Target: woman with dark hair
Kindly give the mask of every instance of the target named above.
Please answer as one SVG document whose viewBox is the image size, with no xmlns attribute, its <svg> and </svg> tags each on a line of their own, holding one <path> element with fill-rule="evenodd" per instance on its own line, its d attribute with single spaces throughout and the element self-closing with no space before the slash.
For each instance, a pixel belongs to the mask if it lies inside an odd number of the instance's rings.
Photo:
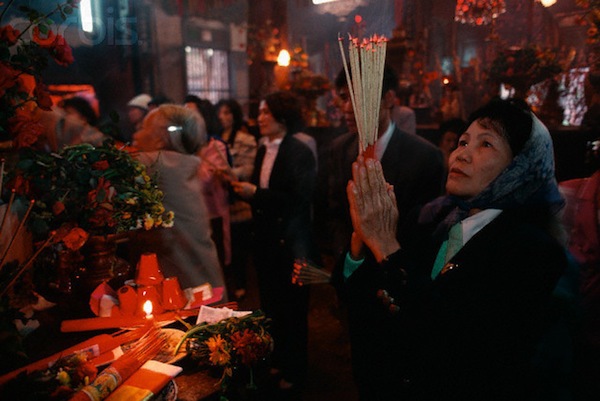
<svg viewBox="0 0 600 401">
<path fill-rule="evenodd" d="M 92 107 L 90 103 L 85 99 L 81 97 L 71 97 L 63 100 L 60 104 L 63 109 L 64 109 L 66 114 L 71 115 L 77 117 L 81 121 L 91 126 L 96 126 L 98 120 L 98 116 L 96 112 Z"/>
<path fill-rule="evenodd" d="M 386 366 L 379 366 L 381 388 L 375 388 L 369 399 L 438 400 L 533 400 L 540 390 L 532 358 L 551 314 L 552 292 L 566 264 L 565 251 L 560 242 L 560 222 L 557 214 L 563 204 L 554 175 L 552 143 L 548 130 L 533 114 L 510 101 L 499 100 L 490 103 L 474 113 L 466 130 L 460 137 L 458 148 L 450 155 L 447 194 L 421 208 L 398 230 L 398 212 L 393 189 L 385 182 L 379 162 L 359 159 L 353 166 L 353 179 L 347 187 L 354 230 L 352 247 L 344 271 L 352 319 L 379 317 L 392 322 L 394 344 L 377 344 L 389 354 Z M 374 256 L 373 260 L 360 261 L 362 246 L 368 247 Z"/>
<path fill-rule="evenodd" d="M 272 374 L 281 374 L 279 388 L 283 390 L 297 389 L 306 377 L 308 328 L 307 324 L 308 288 L 293 285 L 291 280 L 294 258 L 315 258 L 316 254 L 311 232 L 311 205 L 316 178 L 316 162 L 310 149 L 293 135 L 302 125 L 299 101 L 289 92 L 277 92 L 266 96 L 260 103 L 258 121 L 260 132 L 265 141 L 258 149 L 251 182 L 232 182 L 235 192 L 251 203 L 254 221 L 254 259 L 258 277 L 261 307 L 273 321 L 271 330 L 275 343 Z"/>
<path fill-rule="evenodd" d="M 219 129 L 216 114 L 216 110 L 214 105 L 207 99 L 202 99 L 195 95 L 189 95 L 185 96 L 184 103 L 185 107 L 190 108 L 196 111 L 201 114 L 206 124 L 206 129 L 209 136 L 214 136 L 218 133 Z"/>
<path fill-rule="evenodd" d="M 228 99 L 219 101 L 216 107 L 222 129 L 219 137 L 228 144 L 232 160 L 232 166 L 229 174 L 223 173 L 227 180 L 244 181 L 249 181 L 252 175 L 257 148 L 257 142 L 254 136 L 248 133 L 244 128 L 244 116 L 240 105 L 235 99 Z M 242 299 L 246 293 L 246 269 L 251 247 L 251 230 L 252 212 L 249 203 L 237 197 L 230 201 L 231 241 L 231 263 L 228 270 L 231 274 L 233 283 L 229 286 L 235 299 Z"/>
<path fill-rule="evenodd" d="M 186 95 L 184 102 L 184 106 L 199 113 L 205 121 L 208 135 L 208 139 L 198 152 L 201 162 L 198 172 L 201 181 L 204 199 L 209 215 L 212 232 L 212 237 L 217 247 L 220 264 L 223 269 L 231 263 L 231 240 L 228 184 L 226 179 L 230 166 L 230 156 L 228 146 L 218 135 L 219 128 L 216 117 L 216 109 L 209 100 L 200 98 L 194 95 Z"/>
</svg>

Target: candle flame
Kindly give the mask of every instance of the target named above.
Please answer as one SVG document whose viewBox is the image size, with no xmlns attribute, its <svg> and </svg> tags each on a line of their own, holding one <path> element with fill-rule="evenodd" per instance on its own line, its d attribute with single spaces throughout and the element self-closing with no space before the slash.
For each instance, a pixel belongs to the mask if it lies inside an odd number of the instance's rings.
<svg viewBox="0 0 600 401">
<path fill-rule="evenodd" d="M 143 305 L 143 309 L 146 314 L 147 317 L 151 315 L 152 315 L 153 307 L 152 303 L 150 300 L 146 300 Z"/>
</svg>

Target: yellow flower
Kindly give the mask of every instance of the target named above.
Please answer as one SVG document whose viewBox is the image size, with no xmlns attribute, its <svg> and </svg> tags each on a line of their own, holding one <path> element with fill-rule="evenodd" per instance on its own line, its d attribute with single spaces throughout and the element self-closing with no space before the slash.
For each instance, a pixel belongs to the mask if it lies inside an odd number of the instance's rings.
<svg viewBox="0 0 600 401">
<path fill-rule="evenodd" d="M 215 365 L 226 365 L 230 360 L 229 346 L 225 339 L 222 338 L 220 334 L 215 335 L 204 342 L 206 344 L 210 352 L 209 361 Z"/>
<path fill-rule="evenodd" d="M 166 216 L 162 222 L 162 226 L 166 228 L 170 228 L 174 226 L 174 212 L 170 211 L 168 212 L 167 212 Z"/>
<path fill-rule="evenodd" d="M 150 230 L 154 225 L 154 220 L 150 215 L 146 214 L 144 218 L 144 229 L 146 230 Z"/>
<path fill-rule="evenodd" d="M 62 370 L 58 372 L 56 378 L 60 383 L 64 385 L 68 385 L 70 382 L 70 377 L 68 373 L 66 371 Z"/>
</svg>

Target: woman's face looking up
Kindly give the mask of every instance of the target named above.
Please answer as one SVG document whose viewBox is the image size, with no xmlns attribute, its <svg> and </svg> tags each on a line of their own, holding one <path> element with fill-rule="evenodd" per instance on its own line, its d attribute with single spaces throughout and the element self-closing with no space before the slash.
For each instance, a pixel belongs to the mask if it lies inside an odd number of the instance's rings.
<svg viewBox="0 0 600 401">
<path fill-rule="evenodd" d="M 466 198 L 474 197 L 481 192 L 511 163 L 513 156 L 510 146 L 505 137 L 491 128 L 485 128 L 475 120 L 459 138 L 457 149 L 452 152 L 449 158 L 449 172 L 446 187 L 449 194 Z"/>
</svg>

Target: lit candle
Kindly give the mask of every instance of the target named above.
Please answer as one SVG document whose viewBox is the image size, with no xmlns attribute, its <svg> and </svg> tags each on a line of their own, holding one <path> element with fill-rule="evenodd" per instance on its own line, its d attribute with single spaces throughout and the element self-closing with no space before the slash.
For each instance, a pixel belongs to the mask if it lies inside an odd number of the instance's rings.
<svg viewBox="0 0 600 401">
<path fill-rule="evenodd" d="M 149 319 L 153 319 L 152 310 L 153 312 L 153 305 L 151 301 L 150 300 L 146 300 L 143 305 L 143 309 L 146 314 L 146 319 L 151 320 Z"/>
</svg>

